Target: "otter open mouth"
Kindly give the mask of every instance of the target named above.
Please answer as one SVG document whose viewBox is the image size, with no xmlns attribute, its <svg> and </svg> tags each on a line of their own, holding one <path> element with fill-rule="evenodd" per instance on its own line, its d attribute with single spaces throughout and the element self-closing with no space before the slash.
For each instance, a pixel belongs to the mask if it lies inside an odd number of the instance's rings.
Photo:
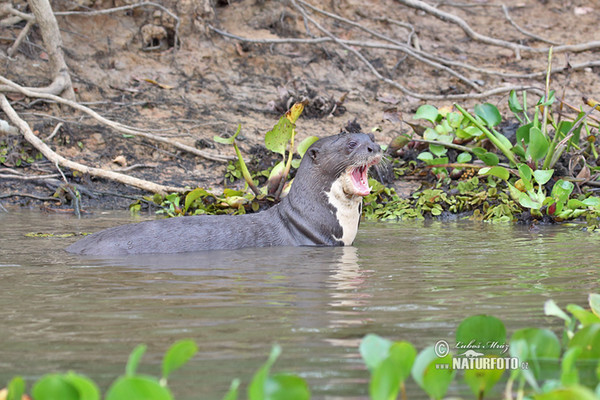
<svg viewBox="0 0 600 400">
<path fill-rule="evenodd" d="M 366 196 L 370 193 L 371 189 L 368 184 L 368 170 L 371 165 L 364 165 L 351 169 L 350 174 L 351 180 L 355 190 L 355 194 L 362 196 Z"/>
</svg>

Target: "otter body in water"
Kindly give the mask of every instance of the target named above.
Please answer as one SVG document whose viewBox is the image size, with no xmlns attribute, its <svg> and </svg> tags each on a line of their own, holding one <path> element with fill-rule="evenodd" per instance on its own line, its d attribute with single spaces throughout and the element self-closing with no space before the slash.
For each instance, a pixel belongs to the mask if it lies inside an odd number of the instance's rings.
<svg viewBox="0 0 600 400">
<path fill-rule="evenodd" d="M 343 133 L 318 140 L 307 151 L 298 170 L 289 194 L 278 204 L 263 212 L 236 216 L 223 215 L 213 216 L 195 216 L 172 218 L 119 226 L 101 231 L 85 237 L 67 248 L 70 253 L 93 255 L 115 255 L 149 253 L 173 253 L 250 247 L 323 245 L 329 246 L 352 245 L 357 232 L 362 206 L 362 197 L 370 193 L 367 172 L 370 166 L 378 163 L 382 156 L 380 147 L 373 140 L 373 136 L 361 133 Z"/>
</svg>

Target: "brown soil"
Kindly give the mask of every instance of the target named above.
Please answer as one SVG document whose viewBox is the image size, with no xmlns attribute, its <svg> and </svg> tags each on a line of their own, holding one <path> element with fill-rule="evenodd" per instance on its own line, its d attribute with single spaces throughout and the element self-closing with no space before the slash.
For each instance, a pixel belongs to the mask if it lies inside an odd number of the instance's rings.
<svg viewBox="0 0 600 400">
<path fill-rule="evenodd" d="M 262 0 L 216 1 L 214 8 L 207 0 L 161 1 L 181 18 L 181 47 L 175 52 L 173 33 L 174 22 L 152 6 L 108 15 L 57 17 L 63 34 L 64 48 L 78 99 L 108 118 L 154 132 L 215 153 L 234 155 L 233 148 L 213 143 L 212 136 L 232 134 L 241 123 L 240 147 L 249 160 L 252 154 L 266 154 L 257 150 L 265 134 L 292 102 L 306 97 L 311 102 L 296 127 L 300 140 L 309 135 L 325 136 L 339 132 L 349 121 L 357 120 L 365 131 L 374 132 L 379 142 L 386 143 L 400 132 L 409 130 L 407 125 L 390 117 L 389 109 L 395 107 L 408 119 L 423 101 L 406 95 L 374 77 L 363 63 L 346 50 L 334 44 L 248 44 L 224 38 L 209 29 L 209 25 L 248 38 L 308 37 L 302 17 L 288 3 Z M 61 155 L 92 166 L 118 169 L 117 156 L 123 165 L 143 164 L 150 167 L 134 169 L 128 174 L 164 184 L 222 189 L 226 164 L 205 160 L 147 140 L 126 137 L 73 110 L 13 94 L 9 97 L 17 111 L 45 138 L 60 120 L 65 123 L 49 144 Z M 518 61 L 512 51 L 471 41 L 458 27 L 391 1 L 328 1 L 324 9 L 405 42 L 408 30 L 376 19 L 384 16 L 414 25 L 422 49 L 436 55 L 482 67 L 518 73 L 545 71 L 547 54 L 524 53 Z M 543 37 L 568 45 L 596 40 L 600 8 L 593 0 L 524 0 L 511 7 L 511 16 L 520 26 Z M 362 49 L 363 53 L 383 75 L 399 82 L 414 92 L 433 94 L 467 93 L 472 89 L 446 73 L 391 51 Z M 442 10 L 459 15 L 482 34 L 537 47 L 547 46 L 516 31 L 506 20 L 500 8 L 485 0 L 473 2 L 472 7 L 438 6 Z M 3 75 L 25 86 L 46 86 L 51 80 L 38 31 L 34 28 L 14 59 L 2 57 Z M 600 97 L 600 68 L 596 67 L 552 76 L 552 86 L 561 98 L 579 108 L 583 97 Z M 142 195 L 140 190 L 78 176 L 65 172 L 67 178 L 96 193 L 95 198 L 83 197 L 84 206 L 121 207 L 132 201 L 108 194 Z M 23 193 L 51 196 L 61 181 L 39 182 L 1 179 L 0 195 Z M 338 37 L 354 40 L 375 40 L 370 34 L 318 14 L 311 14 Z M 463 74 L 484 84 L 484 90 L 514 82 L 544 88 L 544 77 L 524 81 L 483 75 L 462 70 Z M 3 167 L 16 168 L 17 160 L 29 150 L 16 135 L 0 134 L 0 142 L 8 143 L 9 156 Z M 54 10 L 82 9 L 93 4 L 93 10 L 123 5 L 123 1 L 81 1 L 76 9 L 71 1 L 53 1 Z M 555 67 L 597 59 L 598 51 L 555 55 Z M 22 163 L 20 171 L 28 174 L 57 172 L 54 166 L 40 159 L 32 164 Z M 22 27 L 23 22 L 1 35 L 0 48 L 4 54 Z M 489 98 L 508 117 L 505 94 Z M 22 204 L 40 204 L 28 198 L 9 197 Z M 428 102 L 437 106 L 452 105 L 452 101 Z M 460 101 L 469 108 L 480 101 Z M 310 33 L 321 36 L 314 26 L 310 26 Z M 14 0 L 15 8 L 25 4 Z M 531 95 L 530 104 L 538 99 Z"/>
</svg>

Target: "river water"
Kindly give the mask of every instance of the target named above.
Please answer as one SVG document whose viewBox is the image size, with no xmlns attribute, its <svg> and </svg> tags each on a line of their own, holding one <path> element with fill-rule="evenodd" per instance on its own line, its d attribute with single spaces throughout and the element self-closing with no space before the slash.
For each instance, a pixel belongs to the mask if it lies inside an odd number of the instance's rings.
<svg viewBox="0 0 600 400">
<path fill-rule="evenodd" d="M 162 354 L 175 339 L 192 338 L 200 345 L 197 357 L 173 375 L 169 383 L 177 399 L 221 399 L 234 377 L 247 384 L 258 367 L 266 358 L 272 344 L 279 343 L 284 350 L 273 371 L 298 373 L 308 381 L 315 399 L 366 399 L 368 376 L 356 348 L 365 334 L 373 332 L 393 340 L 410 340 L 419 350 L 442 339 L 452 343 L 456 327 L 465 316 L 487 313 L 503 320 L 509 333 L 527 326 L 547 327 L 559 332 L 562 322 L 543 315 L 543 303 L 552 298 L 562 307 L 571 302 L 585 306 L 589 292 L 598 291 L 600 248 L 597 235 L 566 227 L 544 226 L 531 232 L 527 227 L 466 222 L 429 222 L 362 223 L 354 246 L 343 248 L 276 248 L 103 259 L 84 258 L 66 253 L 63 248 L 75 240 L 71 238 L 24 236 L 33 232 L 53 233 L 92 232 L 115 225 L 153 218 L 149 215 L 135 218 L 121 212 L 99 212 L 81 219 L 16 209 L 0 215 L 0 388 L 14 375 L 22 375 L 29 384 L 46 372 L 74 370 L 95 379 L 104 391 L 117 375 L 123 372 L 129 352 L 140 342 L 149 346 L 141 365 L 141 372 L 159 375 Z M 424 397 L 413 385 L 409 387 L 410 398 Z"/>
</svg>

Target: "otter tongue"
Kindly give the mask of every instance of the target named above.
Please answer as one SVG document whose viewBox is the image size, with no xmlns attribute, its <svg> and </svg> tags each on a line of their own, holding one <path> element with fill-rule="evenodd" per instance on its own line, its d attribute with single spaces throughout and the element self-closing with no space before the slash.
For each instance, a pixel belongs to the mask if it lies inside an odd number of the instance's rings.
<svg viewBox="0 0 600 400">
<path fill-rule="evenodd" d="M 356 191 L 356 194 L 362 196 L 366 196 L 370 193 L 370 189 L 368 185 L 368 179 L 367 172 L 368 168 L 365 166 L 355 168 L 351 172 L 351 176 L 352 182 Z"/>
</svg>

